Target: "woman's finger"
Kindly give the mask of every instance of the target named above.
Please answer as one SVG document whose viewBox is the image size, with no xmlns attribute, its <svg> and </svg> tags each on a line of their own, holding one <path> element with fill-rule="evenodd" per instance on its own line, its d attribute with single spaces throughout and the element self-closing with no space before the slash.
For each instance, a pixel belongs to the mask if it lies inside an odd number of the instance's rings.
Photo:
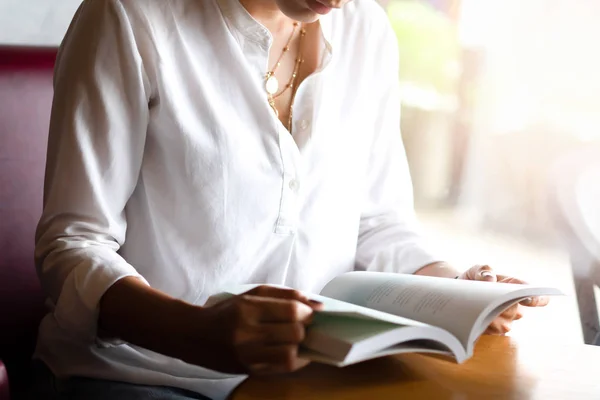
<svg viewBox="0 0 600 400">
<path fill-rule="evenodd" d="M 246 294 L 242 296 L 245 303 L 242 312 L 246 317 L 250 325 L 258 325 L 264 323 L 292 323 L 297 322 L 310 323 L 313 311 L 313 309 L 304 303 L 294 300 L 281 299 L 277 298 L 256 296 Z M 251 318 L 247 316 L 251 314 Z"/>
<path fill-rule="evenodd" d="M 270 323 L 262 324 L 242 330 L 237 332 L 235 338 L 235 344 L 243 346 L 250 344 L 261 345 L 296 345 L 300 343 L 304 340 L 306 333 L 306 329 L 303 323 L 296 322 L 294 323 Z"/>
<path fill-rule="evenodd" d="M 297 323 L 275 323 L 263 324 L 258 327 L 256 331 L 258 340 L 263 343 L 270 345 L 291 344 L 298 344 L 304 341 L 306 329 L 304 324 L 296 322 Z"/>
<path fill-rule="evenodd" d="M 516 278 L 503 275 L 498 275 L 497 278 L 500 283 L 519 284 L 526 284 L 528 283 L 524 281 Z"/>
<path fill-rule="evenodd" d="M 515 304 L 509 308 L 502 313 L 499 317 L 514 321 L 522 318 L 524 314 L 523 315 L 523 310 L 521 305 L 519 304 Z"/>
<path fill-rule="evenodd" d="M 272 286 L 266 285 L 261 285 L 247 292 L 247 294 L 255 296 L 291 300 L 295 300 L 299 302 L 303 303 L 314 309 L 318 309 L 322 308 L 322 303 L 310 299 L 299 291 L 291 289 Z"/>
<path fill-rule="evenodd" d="M 549 299 L 550 300 L 548 296 L 538 296 L 534 297 L 530 297 L 520 302 L 520 304 L 521 304 L 528 307 L 541 307 L 545 306 L 549 303 Z"/>
<path fill-rule="evenodd" d="M 502 336 L 503 334 L 495 327 L 491 325 L 486 329 L 487 330 L 483 333 L 486 335 L 498 336 Z"/>
<path fill-rule="evenodd" d="M 461 277 L 462 279 L 482 281 L 495 282 L 497 281 L 496 275 L 494 271 L 490 266 L 486 265 L 475 265 L 466 271 Z"/>
<path fill-rule="evenodd" d="M 513 320 L 517 314 L 518 310 L 518 304 L 515 304 L 513 305 L 504 311 L 499 316 L 508 320 Z"/>
<path fill-rule="evenodd" d="M 493 321 L 487 329 L 485 333 L 493 335 L 504 335 L 510 331 L 512 327 L 512 321 L 501 317 L 498 317 Z"/>
<path fill-rule="evenodd" d="M 291 372 L 301 368 L 309 364 L 309 360 L 303 359 L 298 357 L 298 345 L 255 345 L 253 346 L 247 346 L 240 351 L 240 358 L 247 367 L 251 373 L 258 374 L 269 374 Z"/>
<path fill-rule="evenodd" d="M 501 336 L 505 334 L 500 330 L 499 326 L 495 324 L 491 324 L 486 330 L 484 333 L 484 334 L 488 335 Z"/>
<path fill-rule="evenodd" d="M 513 321 L 514 321 L 518 320 L 522 318 L 524 314 L 523 315 L 522 307 L 519 305 L 517 309 L 516 315 L 514 316 Z"/>
<path fill-rule="evenodd" d="M 299 291 L 292 289 L 278 287 L 274 286 L 266 285 L 260 285 L 251 290 L 246 293 L 254 296 L 264 297 L 293 300 L 296 300 L 304 303 L 308 302 L 308 298 L 303 294 Z"/>
<path fill-rule="evenodd" d="M 540 307 L 545 306 L 550 302 L 550 298 L 546 296 L 539 296 L 537 297 L 530 297 L 526 299 L 521 301 L 520 304 L 529 307 Z M 527 284 L 527 282 L 516 278 L 502 275 L 497 275 L 498 282 L 502 283 L 517 284 Z"/>
</svg>

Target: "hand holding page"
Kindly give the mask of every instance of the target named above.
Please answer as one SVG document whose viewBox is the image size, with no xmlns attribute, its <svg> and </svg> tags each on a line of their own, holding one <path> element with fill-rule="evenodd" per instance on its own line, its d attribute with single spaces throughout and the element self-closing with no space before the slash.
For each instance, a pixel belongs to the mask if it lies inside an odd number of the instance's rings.
<svg viewBox="0 0 600 400">
<path fill-rule="evenodd" d="M 475 341 L 497 315 L 510 306 L 528 297 L 546 295 L 558 295 L 562 294 L 558 289 L 532 286 L 460 280 L 412 275 L 404 275 L 370 272 L 352 272 L 340 276 L 331 281 L 322 291 L 323 295 L 381 311 L 398 315 L 442 328 L 453 334 L 470 355 Z"/>
</svg>

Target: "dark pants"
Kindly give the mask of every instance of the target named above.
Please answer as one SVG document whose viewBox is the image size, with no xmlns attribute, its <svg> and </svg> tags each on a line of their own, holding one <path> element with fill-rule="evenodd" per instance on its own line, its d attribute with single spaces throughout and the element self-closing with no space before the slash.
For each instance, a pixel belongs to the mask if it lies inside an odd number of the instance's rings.
<svg viewBox="0 0 600 400">
<path fill-rule="evenodd" d="M 42 362 L 35 362 L 33 366 L 35 383 L 26 397 L 30 400 L 144 400 L 210 400 L 209 398 L 197 393 L 181 389 L 171 387 L 138 385 L 121 382 L 79 377 L 74 377 L 66 379 L 57 379 L 47 367 Z"/>
</svg>

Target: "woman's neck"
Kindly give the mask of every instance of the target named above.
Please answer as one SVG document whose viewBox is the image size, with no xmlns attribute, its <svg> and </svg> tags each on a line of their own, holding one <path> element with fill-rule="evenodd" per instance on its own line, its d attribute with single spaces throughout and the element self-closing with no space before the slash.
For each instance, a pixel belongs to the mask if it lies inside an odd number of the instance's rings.
<svg viewBox="0 0 600 400">
<path fill-rule="evenodd" d="M 283 31 L 287 32 L 291 24 L 292 20 L 282 13 L 274 0 L 239 0 L 243 7 L 247 10 L 249 14 L 269 30 L 273 35 L 277 35 Z"/>
</svg>

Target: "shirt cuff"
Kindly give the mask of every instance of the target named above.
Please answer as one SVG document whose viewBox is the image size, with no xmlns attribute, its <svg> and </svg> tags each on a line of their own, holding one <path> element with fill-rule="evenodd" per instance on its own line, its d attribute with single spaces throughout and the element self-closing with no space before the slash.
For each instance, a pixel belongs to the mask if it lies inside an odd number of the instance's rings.
<svg viewBox="0 0 600 400">
<path fill-rule="evenodd" d="M 141 279 L 145 284 L 149 285 L 147 281 L 129 264 L 122 259 L 118 254 L 114 253 L 111 262 L 89 263 L 92 265 L 80 265 L 73 269 L 65 280 L 53 313 L 58 325 L 75 341 L 87 344 L 95 344 L 101 347 L 108 347 L 124 343 L 118 339 L 104 338 L 98 337 L 98 327 L 99 305 L 101 299 L 105 292 L 114 284 L 121 279 L 131 276 Z"/>
</svg>

